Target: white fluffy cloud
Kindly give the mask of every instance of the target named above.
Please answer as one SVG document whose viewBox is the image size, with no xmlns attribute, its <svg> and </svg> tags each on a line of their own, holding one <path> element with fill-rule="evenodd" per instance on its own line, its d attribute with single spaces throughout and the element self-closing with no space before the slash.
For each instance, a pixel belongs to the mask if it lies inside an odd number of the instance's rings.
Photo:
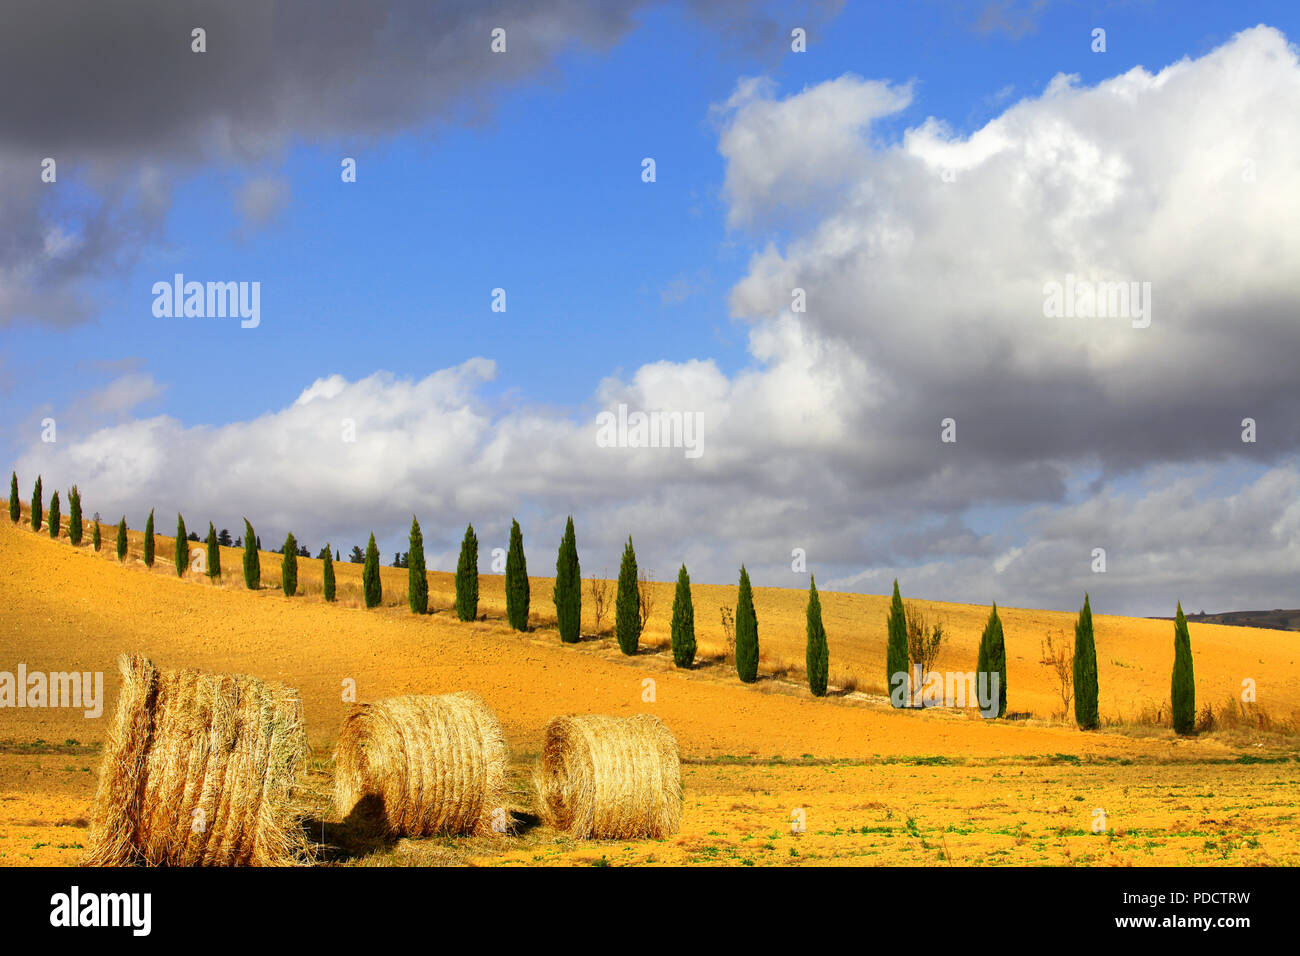
<svg viewBox="0 0 1300 956">
<path fill-rule="evenodd" d="M 19 463 L 22 473 L 45 472 L 50 488 L 79 481 L 93 511 L 185 510 L 193 522 L 211 517 L 232 527 L 241 511 L 277 537 L 290 529 L 314 548 L 327 536 L 344 550 L 374 527 L 391 553 L 417 511 L 437 564 L 450 561 L 465 520 L 474 520 L 488 550 L 520 516 L 536 571 L 545 571 L 565 514 L 577 515 L 585 570 L 613 569 L 622 537 L 634 534 L 643 563 L 666 576 L 684 559 L 699 580 L 730 580 L 743 560 L 764 584 L 802 586 L 789 569 L 791 548 L 802 547 L 826 582 L 879 591 L 898 575 L 909 594 L 1071 608 L 1089 587 L 1103 610 L 1164 614 L 1174 598 L 1207 609 L 1288 603 L 1300 564 L 1296 456 L 1300 451 L 1300 393 L 1293 381 L 1300 345 L 1300 63 L 1282 34 L 1260 26 L 1206 55 L 1152 72 L 1138 68 L 1090 88 L 1062 76 L 966 137 L 928 119 L 888 144 L 874 140 L 871 123 L 909 106 L 910 88 L 846 75 L 782 98 L 768 81 L 744 81 L 718 114 L 731 224 L 760 247 L 732 294 L 732 312 L 750 323 L 751 367 L 727 376 L 712 361 L 656 362 L 594 384 L 590 405 L 567 414 L 525 407 L 497 414 L 479 396 L 496 367 L 480 358 L 412 382 L 381 373 L 353 382 L 333 375 L 308 385 L 292 405 L 251 421 L 196 428 L 163 416 L 115 424 L 32 451 Z M 689 460 L 677 449 L 598 448 L 595 415 L 618 404 L 699 414 L 705 454 Z M 1154 311 L 1149 329 L 1122 319 L 1044 318 L 1043 287 L 1066 278 L 1151 282 Z M 1107 548 L 1108 574 L 1090 573 L 1091 548 Z M 1241 418 L 1259 421 L 1259 443 L 1241 444 Z M 957 444 L 939 442 L 939 421 L 957 419 Z M 790 312 L 792 288 L 806 289 L 808 312 Z M 356 443 L 342 441 L 345 418 L 355 422 Z M 792 238 L 766 242 L 772 228 Z"/>
<path fill-rule="evenodd" d="M 782 249 L 769 245 L 731 296 L 735 314 L 760 319 L 788 311 L 793 287 L 807 290 L 809 325 L 857 354 L 882 378 L 882 394 L 909 398 L 905 431 L 959 411 L 990 452 L 1033 459 L 1074 452 L 1082 439 L 1109 462 L 1140 463 L 1153 443 L 1165 454 L 1195 456 L 1235 440 L 1233 410 L 1271 419 L 1281 431 L 1300 409 L 1289 369 L 1300 332 L 1294 307 L 1300 296 L 1300 74 L 1295 51 L 1278 32 L 1260 26 L 1198 60 L 1180 62 L 1153 74 L 1139 68 L 1088 89 L 1059 76 L 1042 96 L 1021 101 L 969 137 L 955 136 L 934 119 L 908 131 L 897 146 L 848 149 L 849 132 L 868 143 L 870 112 L 827 106 L 828 96 L 855 104 L 872 84 L 840 80 L 779 101 L 746 99 L 723 138 L 724 150 L 760 135 L 774 142 L 817 143 L 830 115 L 851 127 L 829 135 L 831 160 L 813 162 L 821 189 L 838 191 L 839 205 Z M 1150 282 L 1153 302 L 1152 326 L 1138 330 L 1123 318 L 1044 318 L 1044 284 L 1073 276 L 1092 281 Z M 729 183 L 735 205 L 749 216 L 780 213 L 781 195 L 773 196 L 752 155 L 732 162 L 749 170 Z M 799 163 L 780 153 L 770 163 L 778 181 Z M 1293 451 L 1298 431 L 1286 427 L 1287 449 Z"/>
</svg>

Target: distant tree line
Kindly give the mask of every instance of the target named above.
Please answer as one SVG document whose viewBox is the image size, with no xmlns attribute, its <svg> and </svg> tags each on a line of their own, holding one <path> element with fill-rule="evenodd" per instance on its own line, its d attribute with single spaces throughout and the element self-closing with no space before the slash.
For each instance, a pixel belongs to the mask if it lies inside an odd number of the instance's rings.
<svg viewBox="0 0 1300 956">
<path fill-rule="evenodd" d="M 921 698 L 913 674 L 923 680 L 937 659 L 945 638 L 942 623 L 929 624 L 918 609 L 905 606 L 895 579 L 886 626 L 887 687 L 911 686 L 911 693 L 889 695 L 895 706 L 913 706 Z M 1073 654 L 1052 647 L 1050 662 L 1061 680 L 1063 701 L 1073 699 L 1074 719 L 1079 729 L 1092 730 L 1100 726 L 1097 660 L 1090 599 L 1087 594 L 1076 621 Z M 653 605 L 652 576 L 639 572 L 631 535 L 625 544 L 613 601 L 615 638 L 622 653 L 635 656 Z M 210 521 L 206 540 L 187 530 L 183 516 L 178 513 L 174 557 L 178 577 L 190 571 L 190 543 L 204 543 L 205 574 L 211 579 L 221 579 L 221 547 L 243 548 L 243 572 L 247 589 L 261 589 L 260 539 L 246 517 L 243 535 L 232 539 L 229 529 L 216 530 Z M 582 582 L 573 518 L 569 515 L 558 547 L 552 597 L 561 642 L 580 641 Z M 760 657 L 757 617 L 749 573 L 741 564 L 734 617 L 723 607 L 723 624 L 730 643 L 734 623 L 734 665 L 741 682 L 756 682 Z M 1170 695 L 1174 730 L 1181 735 L 1196 732 L 1194 667 L 1187 622 L 1179 601 L 1176 614 Z M 1001 618 L 994 602 L 979 643 L 975 674 L 999 694 L 987 709 L 986 717 L 1007 716 L 1007 655 Z M 505 567 L 506 619 L 516 632 L 529 630 L 530 592 L 521 527 L 513 518 Z M 827 694 L 829 649 L 815 577 L 810 576 L 806 616 L 806 677 L 813 696 Z M 696 651 L 690 576 L 684 563 L 678 573 L 670 624 L 672 659 L 679 668 L 692 668 Z M 478 540 L 471 523 L 464 533 L 455 574 L 455 612 L 461 621 L 479 619 Z M 408 569 L 407 603 L 413 614 L 428 612 L 428 583 L 421 528 L 413 515 L 408 550 L 395 552 L 392 567 Z M 353 545 L 348 562 L 363 565 L 362 592 L 367 609 L 383 602 L 378 549 L 372 531 L 366 549 Z M 60 538 L 63 529 L 59 491 L 54 492 L 45 511 L 41 476 L 37 477 L 30 499 L 30 523 L 34 532 L 46 527 L 51 538 Z M 281 589 L 288 598 L 298 594 L 297 562 L 312 552 L 290 532 L 275 553 L 281 554 Z M 76 484 L 67 493 L 69 542 L 80 547 L 85 533 L 81 494 Z M 327 542 L 315 556 L 323 562 L 323 596 L 329 603 L 336 599 L 335 563 L 340 557 Z M 145 521 L 141 557 L 145 566 L 153 567 L 156 549 L 153 509 Z M 597 633 L 608 602 L 606 583 L 591 579 Z M 22 520 L 16 471 L 10 482 L 9 517 L 14 525 Z M 124 562 L 129 548 L 125 515 L 116 528 L 115 555 Z M 95 552 L 101 549 L 100 514 L 94 513 L 90 541 Z"/>
</svg>

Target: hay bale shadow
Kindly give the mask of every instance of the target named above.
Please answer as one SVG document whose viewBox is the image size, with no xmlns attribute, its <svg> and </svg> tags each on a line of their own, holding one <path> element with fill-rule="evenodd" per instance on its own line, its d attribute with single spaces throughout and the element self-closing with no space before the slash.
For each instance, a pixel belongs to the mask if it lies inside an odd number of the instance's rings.
<svg viewBox="0 0 1300 956">
<path fill-rule="evenodd" d="M 537 814 L 521 812 L 516 810 L 511 815 L 513 823 L 510 833 L 514 836 L 522 836 L 543 825 L 543 821 Z"/>
<path fill-rule="evenodd" d="M 320 839 L 316 855 L 317 862 L 324 864 L 337 864 L 389 850 L 397 843 L 399 837 L 388 829 L 383 799 L 377 794 L 365 794 L 343 821 L 333 822 L 310 816 L 304 819 L 304 827 L 313 840 Z"/>
</svg>

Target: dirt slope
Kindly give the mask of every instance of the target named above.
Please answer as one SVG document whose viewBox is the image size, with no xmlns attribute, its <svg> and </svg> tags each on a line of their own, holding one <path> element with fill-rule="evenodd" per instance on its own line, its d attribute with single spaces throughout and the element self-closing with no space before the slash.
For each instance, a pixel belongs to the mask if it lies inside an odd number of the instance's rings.
<svg viewBox="0 0 1300 956">
<path fill-rule="evenodd" d="M 724 664 L 710 664 L 688 674 L 674 671 L 665 652 L 624 659 L 607 640 L 593 639 L 575 647 L 561 645 L 542 612 L 537 631 L 521 636 L 505 626 L 501 577 L 482 577 L 484 621 L 462 624 L 450 612 L 451 576 L 435 573 L 430 588 L 435 613 L 418 619 L 403 607 L 406 571 L 384 569 L 387 608 L 329 606 L 313 595 L 287 599 L 277 590 L 246 591 L 238 578 L 239 552 L 226 550 L 226 584 L 175 577 L 168 540 L 161 538 L 153 570 L 132 557 L 122 566 L 108 554 L 70 546 L 6 523 L 0 526 L 0 669 L 104 671 L 108 702 L 99 721 L 65 709 L 0 710 L 0 739 L 100 740 L 117 693 L 116 656 L 124 650 L 140 650 L 164 664 L 243 672 L 288 683 L 301 691 L 313 743 L 332 741 L 344 709 L 343 682 L 353 680 L 361 700 L 401 693 L 477 689 L 497 708 L 513 746 L 535 750 L 546 718 L 562 712 L 657 712 L 674 728 L 686 753 L 848 757 L 890 753 L 931 754 L 1092 752 L 1135 745 L 1058 727 L 994 724 L 949 714 L 899 714 L 852 699 L 812 700 L 795 685 L 770 680 L 743 687 Z M 1225 693 L 1245 662 L 1260 673 L 1261 696 L 1295 692 L 1293 636 L 1250 629 L 1201 627 L 1193 634 L 1199 681 Z M 1101 617 L 1098 623 L 1103 688 L 1105 705 L 1158 693 L 1166 681 L 1160 623 Z M 833 669 L 879 667 L 884 597 L 826 594 L 823 599 L 832 640 Z M 1031 680 L 1029 637 L 1041 626 L 1058 624 L 1063 615 L 1007 611 L 1013 709 L 1029 709 L 1038 695 L 1050 707 L 1046 676 Z M 800 592 L 762 589 L 756 593 L 761 639 L 769 651 L 802 646 Z M 985 610 L 938 604 L 958 637 L 953 659 L 967 655 Z M 361 567 L 342 563 L 337 570 L 343 603 L 356 603 Z M 701 587 L 696 618 L 707 622 L 707 609 L 725 596 L 725 589 Z M 549 605 L 550 581 L 533 579 L 534 607 Z M 669 603 L 666 585 L 649 634 L 665 627 Z M 311 584 L 320 563 L 301 558 L 299 574 Z M 261 555 L 267 578 L 278 578 L 278 555 Z M 646 676 L 656 680 L 654 703 L 642 701 Z M 1200 746 L 1164 741 L 1151 747 Z"/>
<path fill-rule="evenodd" d="M 510 839 L 405 841 L 349 858 L 361 863 L 890 863 L 921 865 L 938 862 L 1294 864 L 1295 761 L 1219 736 L 1184 741 L 1158 729 L 1145 736 L 1082 732 L 1039 718 L 989 722 L 946 711 L 899 712 L 861 692 L 813 700 L 795 676 L 771 677 L 802 655 L 804 594 L 795 590 L 765 589 L 755 592 L 767 676 L 753 686 L 740 685 L 731 666 L 707 658 L 691 672 L 677 671 L 664 648 L 672 587 L 661 586 L 643 654 L 624 658 L 607 636 L 562 646 L 553 627 L 549 579 L 532 579 L 534 630 L 523 636 L 505 626 L 502 577 L 481 577 L 483 622 L 461 623 L 451 614 L 452 576 L 431 574 L 431 615 L 416 619 L 405 606 L 406 571 L 384 568 L 385 606 L 371 611 L 360 607 L 360 566 L 339 564 L 339 603 L 320 600 L 320 562 L 299 559 L 304 595 L 287 600 L 278 589 L 279 555 L 262 553 L 264 589 L 252 593 L 243 587 L 238 550 L 223 552 L 224 582 L 174 574 L 171 539 L 159 538 L 155 568 L 140 562 L 141 536 L 133 533 L 128 561 L 117 563 L 108 531 L 100 554 L 0 522 L 0 671 L 101 671 L 106 681 L 102 716 L 94 720 L 73 709 L 0 709 L 0 865 L 75 864 L 83 855 L 101 743 L 117 700 L 116 655 L 138 649 L 165 665 L 250 673 L 299 688 L 316 754 L 303 780 L 303 792 L 329 816 L 329 750 L 344 712 L 343 683 L 354 681 L 358 699 L 469 689 L 480 691 L 500 715 L 514 757 L 514 811 L 530 813 L 529 765 L 547 718 L 565 712 L 657 713 L 674 729 L 683 750 L 688 800 L 681 835 L 664 842 L 582 844 L 540 827 Z M 1192 625 L 1200 694 L 1226 694 L 1251 670 L 1275 714 L 1296 707 L 1295 635 L 1250 629 Z M 1115 712 L 1167 694 L 1169 624 L 1103 616 L 1097 619 L 1104 709 Z M 835 675 L 853 671 L 870 691 L 883 656 L 885 597 L 822 593 Z M 1072 614 L 1007 610 L 1012 709 L 1045 714 L 1058 707 L 1046 670 L 1036 665 L 1038 632 L 1050 627 L 1072 634 Z M 969 670 L 986 608 L 928 603 L 954 635 L 941 666 Z M 716 608 L 734 601 L 734 589 L 703 586 L 694 589 L 701 646 L 706 655 L 723 644 Z M 1112 820 L 1101 837 L 1090 830 L 1097 806 Z M 807 813 L 807 834 L 790 833 L 791 813 Z M 323 840 L 335 840 L 339 823 L 319 823 Z M 1230 813 L 1218 810 L 1215 795 L 1236 801 Z M 595 630 L 587 600 L 583 630 Z"/>
</svg>

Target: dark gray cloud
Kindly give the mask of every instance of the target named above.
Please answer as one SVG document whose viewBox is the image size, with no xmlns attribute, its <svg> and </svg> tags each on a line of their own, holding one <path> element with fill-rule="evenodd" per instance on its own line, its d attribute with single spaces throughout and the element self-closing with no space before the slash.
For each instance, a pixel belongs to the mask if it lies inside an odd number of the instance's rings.
<svg viewBox="0 0 1300 956">
<path fill-rule="evenodd" d="M 23 91 L 0 102 L 0 218 L 7 232 L 0 244 L 0 325 L 23 318 L 65 327 L 89 318 L 95 310 L 82 291 L 82 281 L 121 266 L 159 233 L 168 204 L 169 182 L 179 172 L 201 165 L 246 165 L 273 162 L 292 141 L 357 143 L 405 130 L 480 119 L 489 113 L 494 91 L 545 71 L 559 52 L 572 47 L 606 48 L 631 29 L 638 4 L 593 0 L 483 0 L 479 2 L 310 2 L 306 0 L 193 2 L 159 0 L 110 5 L 94 0 L 14 0 L 0 9 L 0 90 Z M 264 190 L 239 196 L 247 220 L 255 223 L 274 211 L 276 196 Z M 41 161 L 48 156 L 57 162 L 58 185 L 40 182 Z M 506 53 L 491 53 L 491 30 L 506 29 Z M 192 52 L 191 30 L 206 30 L 206 53 Z M 79 185 L 77 205 L 62 199 L 70 182 Z"/>
<path fill-rule="evenodd" d="M 97 158 L 129 162 L 180 155 L 206 159 L 215 144 L 238 156 L 260 157 L 294 137 L 380 136 L 435 119 L 451 119 L 454 103 L 533 74 L 568 46 L 608 46 L 629 30 L 637 4 L 587 0 L 357 3 L 338 0 L 229 0 L 181 3 L 165 0 L 111 6 L 91 0 L 55 3 L 21 0 L 6 4 L 0 34 L 0 83 L 25 95 L 8 99 L 0 115 L 0 141 L 46 155 L 66 151 L 74 161 L 82 150 Z M 507 53 L 494 55 L 489 46 L 491 29 L 507 30 Z M 206 29 L 206 54 L 191 51 L 191 29 Z"/>
<path fill-rule="evenodd" d="M 485 120 L 500 89 L 545 74 L 560 53 L 573 48 L 608 49 L 635 27 L 637 12 L 657 0 L 144 0 L 116 5 L 94 0 L 12 0 L 0 9 L 0 90 L 23 92 L 0 101 L 0 218 L 7 230 L 0 247 L 0 325 L 23 318 L 65 327 L 89 318 L 95 310 L 82 291 L 82 281 L 124 265 L 162 228 L 172 177 L 200 165 L 271 164 L 294 141 L 356 145 L 408 130 Z M 721 46 L 748 54 L 780 52 L 792 21 L 814 30 L 839 9 L 838 0 L 806 0 L 777 15 L 741 2 L 692 0 L 686 5 Z M 57 190 L 39 180 L 40 162 L 48 156 L 58 163 L 59 183 L 79 182 L 91 193 L 82 209 L 57 209 Z M 238 194 L 247 224 L 272 219 L 278 196 Z M 492 30 L 505 29 L 506 52 L 492 52 Z M 192 51 L 193 29 L 205 30 L 206 53 Z"/>
</svg>

